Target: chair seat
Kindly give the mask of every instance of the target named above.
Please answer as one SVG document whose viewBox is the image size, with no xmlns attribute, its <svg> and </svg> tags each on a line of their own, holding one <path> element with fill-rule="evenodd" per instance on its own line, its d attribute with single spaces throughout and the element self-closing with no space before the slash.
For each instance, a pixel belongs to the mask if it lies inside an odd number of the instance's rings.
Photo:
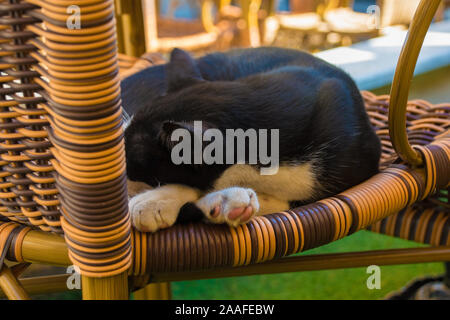
<svg viewBox="0 0 450 320">
<path fill-rule="evenodd" d="M 412 204 L 420 197 L 427 194 L 426 186 L 429 182 L 418 172 L 403 165 L 391 165 L 375 176 L 363 183 L 334 197 L 324 199 L 318 202 L 283 212 L 253 218 L 249 223 L 234 228 L 224 225 L 213 225 L 200 223 L 174 226 L 154 233 L 141 233 L 134 230 L 133 235 L 134 264 L 130 274 L 137 276 L 148 275 L 154 273 L 169 273 L 212 270 L 216 268 L 244 266 L 273 260 L 324 245 L 371 226 L 370 230 L 381 232 L 436 246 L 449 246 L 450 212 L 438 206 L 429 207 L 427 203 Z M 450 156 L 450 140 L 435 143 L 437 159 L 445 154 Z"/>
<path fill-rule="evenodd" d="M 445 195 L 439 192 L 422 201 L 433 189 L 429 184 L 430 174 L 414 170 L 398 162 L 388 134 L 388 115 L 389 96 L 376 96 L 369 92 L 362 92 L 370 119 L 382 143 L 382 157 L 380 163 L 380 173 L 362 184 L 333 197 L 308 205 L 283 212 L 257 217 L 245 225 L 234 228 L 223 225 L 213 225 L 200 223 L 175 226 L 152 234 L 133 231 L 134 254 L 135 260 L 130 273 L 138 278 L 153 273 L 169 273 L 208 270 L 220 267 L 241 266 L 268 261 L 326 244 L 346 236 L 359 230 L 365 229 L 436 246 L 450 245 L 450 211 L 442 199 Z M 448 165 L 450 153 L 450 137 L 448 133 L 450 126 L 450 104 L 433 105 L 425 101 L 419 100 L 408 103 L 408 122 L 410 142 L 420 147 L 425 146 L 432 142 L 427 148 L 435 150 L 436 159 L 428 161 L 439 161 L 435 165 L 444 177 L 437 184 L 442 188 L 449 183 L 450 169 Z"/>
</svg>

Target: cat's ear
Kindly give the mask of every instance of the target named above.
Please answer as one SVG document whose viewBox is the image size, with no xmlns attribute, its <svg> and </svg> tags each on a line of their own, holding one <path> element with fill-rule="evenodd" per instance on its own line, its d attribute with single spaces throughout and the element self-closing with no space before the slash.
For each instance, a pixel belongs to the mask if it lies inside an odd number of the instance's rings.
<svg viewBox="0 0 450 320">
<path fill-rule="evenodd" d="M 192 135 L 194 131 L 193 125 L 187 122 L 170 121 L 166 121 L 162 123 L 158 136 L 158 141 L 170 151 L 179 141 L 172 141 L 172 134 L 178 129 L 183 129 L 184 131 L 179 131 L 187 135 Z"/>
<path fill-rule="evenodd" d="M 180 49 L 176 48 L 171 52 L 170 61 L 166 66 L 167 89 L 168 92 L 173 92 L 183 88 L 199 82 L 204 81 L 196 64 L 193 58 L 186 52 Z"/>
<path fill-rule="evenodd" d="M 202 139 L 201 135 L 208 129 L 213 128 L 210 124 L 203 121 L 198 121 L 194 122 L 192 121 L 188 122 L 182 121 L 164 121 L 161 125 L 160 130 L 158 136 L 159 142 L 169 150 L 172 150 L 173 147 L 181 141 L 178 140 L 182 137 L 188 136 L 191 138 L 195 137 L 201 140 Z M 179 129 L 182 129 L 174 135 L 175 142 L 171 140 L 174 132 Z"/>
</svg>

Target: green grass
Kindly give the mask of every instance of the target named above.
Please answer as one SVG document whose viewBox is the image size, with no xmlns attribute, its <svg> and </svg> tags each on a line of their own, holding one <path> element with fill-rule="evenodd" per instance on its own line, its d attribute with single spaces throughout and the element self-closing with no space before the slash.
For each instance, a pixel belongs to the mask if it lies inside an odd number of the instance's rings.
<svg viewBox="0 0 450 320">
<path fill-rule="evenodd" d="M 382 299 L 390 292 L 400 289 L 412 279 L 423 276 L 441 274 L 445 271 L 442 263 L 428 263 L 422 264 L 387 266 L 381 266 L 381 290 L 369 290 L 365 284 L 369 276 L 366 272 L 366 268 L 359 268 L 291 273 L 253 276 L 193 281 L 188 281 L 172 283 L 173 299 L 180 299 L 312 299 Z M 419 247 L 420 244 L 366 231 L 361 231 L 343 239 L 302 254 L 311 254 L 345 252 L 398 248 Z"/>
</svg>

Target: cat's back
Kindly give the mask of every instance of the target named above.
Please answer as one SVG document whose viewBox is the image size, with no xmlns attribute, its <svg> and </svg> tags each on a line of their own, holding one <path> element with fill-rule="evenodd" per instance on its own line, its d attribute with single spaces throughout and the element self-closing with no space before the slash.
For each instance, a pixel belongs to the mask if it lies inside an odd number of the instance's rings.
<svg viewBox="0 0 450 320">
<path fill-rule="evenodd" d="M 273 70 L 282 67 L 291 65 L 304 66 L 309 66 L 314 67 L 321 63 L 320 60 L 308 53 L 298 50 L 273 47 L 261 47 L 255 48 L 234 49 L 226 52 L 220 52 L 209 54 L 196 60 L 198 66 L 202 75 L 206 80 L 213 81 L 233 81 L 248 76 Z"/>
<path fill-rule="evenodd" d="M 255 75 L 274 71 L 289 66 L 298 66 L 316 70 L 316 72 L 322 76 L 334 78 L 339 78 L 352 83 L 352 81 L 343 71 L 328 63 L 308 53 L 299 50 L 273 47 L 261 47 L 255 48 L 234 49 L 226 52 L 215 52 L 196 59 L 195 62 L 201 75 L 205 80 L 212 81 L 233 81 Z M 167 64 L 163 64 L 145 69 L 125 79 L 121 82 L 122 100 L 124 108 L 129 114 L 133 114 L 139 109 L 155 99 L 166 91 L 166 72 Z"/>
<path fill-rule="evenodd" d="M 258 48 L 236 49 L 225 52 L 217 52 L 195 59 L 196 64 L 203 78 L 209 81 L 233 81 L 248 76 L 272 70 L 278 67 L 301 62 L 308 63 L 312 63 L 312 56 L 302 51 L 272 47 L 262 47 Z M 122 101 L 125 110 L 130 114 L 134 114 L 136 111 L 161 95 L 166 91 L 166 72 L 167 64 L 163 64 L 144 69 L 126 78 L 121 81 Z"/>
</svg>

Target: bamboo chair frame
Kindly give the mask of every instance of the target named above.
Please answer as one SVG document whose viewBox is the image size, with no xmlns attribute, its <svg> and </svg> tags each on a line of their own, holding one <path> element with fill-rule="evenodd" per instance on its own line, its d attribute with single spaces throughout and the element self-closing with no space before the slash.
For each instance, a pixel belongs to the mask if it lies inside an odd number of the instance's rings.
<svg viewBox="0 0 450 320">
<path fill-rule="evenodd" d="M 302 207 L 253 219 L 245 225 L 234 228 L 222 225 L 192 224 L 174 227 L 152 234 L 139 233 L 131 228 L 128 212 L 121 118 L 119 74 L 113 0 L 70 0 L 81 8 L 81 28 L 67 29 L 66 0 L 11 0 L 0 2 L 0 79 L 2 84 L 0 102 L 0 157 L 2 169 L 0 173 L 0 286 L 9 299 L 28 299 L 25 288 L 48 281 L 53 284 L 42 288 L 49 291 L 60 288 L 64 277 L 16 280 L 28 263 L 40 263 L 65 266 L 75 264 L 82 270 L 83 299 L 128 299 L 129 293 L 150 283 L 202 278 L 352 267 L 375 263 L 383 264 L 450 261 L 450 218 L 447 203 L 438 200 L 446 195 L 434 191 L 448 188 L 450 180 L 449 104 L 433 106 L 423 101 L 407 102 L 409 85 L 426 32 L 439 5 L 439 0 L 422 0 L 413 22 L 396 71 L 390 99 L 363 92 L 368 110 L 383 142 L 383 165 L 380 173 L 362 184 L 333 197 Z M 428 248 L 292 257 L 286 256 L 331 242 L 368 227 L 382 232 L 383 225 L 393 234 L 434 245 Z M 18 266 L 8 267 L 2 263 L 5 258 L 19 262 Z M 402 219 L 410 224 L 397 230 L 392 226 Z M 394 149 L 401 158 L 395 161 Z M 131 65 L 130 60 L 121 65 Z"/>
</svg>

